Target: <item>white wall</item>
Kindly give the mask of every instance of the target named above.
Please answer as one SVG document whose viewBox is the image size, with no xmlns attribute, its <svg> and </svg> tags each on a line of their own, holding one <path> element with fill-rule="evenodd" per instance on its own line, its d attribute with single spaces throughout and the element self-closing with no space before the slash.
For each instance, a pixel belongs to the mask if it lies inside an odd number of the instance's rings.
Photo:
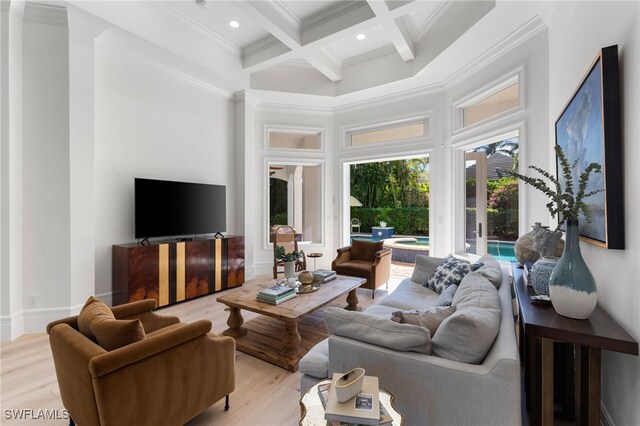
<svg viewBox="0 0 640 426">
<path fill-rule="evenodd" d="M 40 6 L 26 5 L 23 31 L 23 82 L 24 164 L 23 168 L 24 224 L 24 304 L 26 311 L 69 306 L 70 290 L 69 286 L 71 265 L 70 250 L 69 99 L 69 75 L 68 30 L 64 21 L 60 25 L 27 20 L 32 8 L 36 10 Z M 30 331 L 40 325 L 30 326 L 30 316 L 26 315 L 25 329 Z"/>
<path fill-rule="evenodd" d="M 614 44 L 618 44 L 621 88 L 622 133 L 624 158 L 625 250 L 608 250 L 581 242 L 582 253 L 595 277 L 598 290 L 598 302 L 622 327 L 638 341 L 640 337 L 640 287 L 638 280 L 640 273 L 640 225 L 638 219 L 640 208 L 640 195 L 638 189 L 640 178 L 640 130 L 639 126 L 640 106 L 640 6 L 638 2 L 562 2 L 555 5 L 549 21 L 549 82 L 550 118 L 547 131 L 552 139 L 555 121 L 593 61 L 599 49 Z M 640 357 L 602 351 L 602 402 L 615 425 L 640 425 L 640 406 L 637 399 L 640 394 Z"/>
<path fill-rule="evenodd" d="M 0 306 L 0 339 L 7 340 L 20 336 L 24 332 L 23 317 L 23 179 L 23 134 L 22 91 L 23 87 L 22 66 L 22 35 L 24 3 L 3 1 L 0 5 L 0 124 L 0 186 L 1 190 L 0 223 Z"/>
<path fill-rule="evenodd" d="M 198 71 L 197 67 L 134 37 L 117 30 L 109 30 L 98 39 L 96 50 L 96 88 L 95 209 L 95 256 L 96 294 L 111 293 L 111 245 L 134 241 L 134 177 L 140 177 L 227 185 L 227 221 L 229 234 L 235 232 L 235 195 L 234 107 L 231 99 L 218 93 L 204 81 L 188 78 Z"/>
</svg>

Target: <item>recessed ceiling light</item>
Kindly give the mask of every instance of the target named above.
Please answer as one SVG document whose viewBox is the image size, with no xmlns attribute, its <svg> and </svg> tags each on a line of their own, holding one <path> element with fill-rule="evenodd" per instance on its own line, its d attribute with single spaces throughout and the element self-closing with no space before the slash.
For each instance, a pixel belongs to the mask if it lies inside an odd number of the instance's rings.
<svg viewBox="0 0 640 426">
<path fill-rule="evenodd" d="M 362 33 L 361 33 L 356 36 L 357 40 L 364 40 L 366 37 L 366 35 Z"/>
<path fill-rule="evenodd" d="M 240 25 L 239 22 L 238 22 L 234 20 L 230 21 L 229 22 L 229 26 L 235 29 L 235 28 L 239 28 Z"/>
</svg>

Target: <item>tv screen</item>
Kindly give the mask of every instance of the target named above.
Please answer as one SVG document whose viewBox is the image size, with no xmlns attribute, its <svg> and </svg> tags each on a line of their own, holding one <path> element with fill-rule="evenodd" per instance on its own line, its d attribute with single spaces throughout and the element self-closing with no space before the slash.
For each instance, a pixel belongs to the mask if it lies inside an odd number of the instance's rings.
<svg viewBox="0 0 640 426">
<path fill-rule="evenodd" d="M 135 239 L 157 237 L 192 235 L 216 233 L 226 231 L 226 186 L 206 184 L 135 178 Z"/>
</svg>

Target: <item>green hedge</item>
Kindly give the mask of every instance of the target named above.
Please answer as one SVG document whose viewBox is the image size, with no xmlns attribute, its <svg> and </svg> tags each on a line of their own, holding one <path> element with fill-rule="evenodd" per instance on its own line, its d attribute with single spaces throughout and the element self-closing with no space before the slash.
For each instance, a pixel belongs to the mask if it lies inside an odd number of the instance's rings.
<svg viewBox="0 0 640 426">
<path fill-rule="evenodd" d="M 387 220 L 387 226 L 394 227 L 394 233 L 404 235 L 422 235 L 427 236 L 429 231 L 429 209 L 425 207 L 384 208 L 351 207 L 351 218 L 356 218 L 360 220 L 360 232 L 365 233 L 370 233 L 373 226 L 379 226 L 379 215 L 386 212 Z"/>
</svg>

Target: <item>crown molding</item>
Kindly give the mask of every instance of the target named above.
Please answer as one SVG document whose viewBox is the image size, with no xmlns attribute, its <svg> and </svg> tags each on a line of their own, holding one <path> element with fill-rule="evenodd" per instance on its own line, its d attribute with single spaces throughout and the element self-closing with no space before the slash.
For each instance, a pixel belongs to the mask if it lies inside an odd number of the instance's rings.
<svg viewBox="0 0 640 426">
<path fill-rule="evenodd" d="M 64 7 L 47 4 L 28 2 L 24 9 L 24 20 L 29 22 L 64 27 L 68 27 L 67 11 Z"/>
<path fill-rule="evenodd" d="M 169 66 L 162 64 L 157 61 L 145 56 L 136 55 L 140 61 L 156 69 L 166 73 L 193 86 L 204 90 L 210 93 L 230 100 L 234 95 L 233 92 L 222 88 Z"/>
<path fill-rule="evenodd" d="M 285 114 L 302 113 L 312 115 L 331 116 L 334 112 L 334 108 L 330 107 L 322 107 L 299 105 L 284 104 L 268 102 L 258 102 L 258 108 L 262 111 L 277 112 Z"/>
<path fill-rule="evenodd" d="M 397 50 L 393 44 L 385 46 L 356 56 L 350 58 L 344 59 L 342 63 L 344 67 L 348 67 L 373 60 L 391 54 L 397 54 Z"/>
<path fill-rule="evenodd" d="M 260 100 L 246 90 L 244 90 L 233 93 L 233 102 L 236 103 L 249 102 L 256 103 L 260 102 L 258 101 Z"/>
<path fill-rule="evenodd" d="M 438 6 L 434 12 L 421 24 L 420 27 L 415 30 L 415 35 L 414 39 L 419 40 L 423 38 L 434 23 L 438 21 L 452 6 L 454 2 L 446 1 L 442 1 Z"/>
<path fill-rule="evenodd" d="M 344 58 L 343 58 L 332 48 L 328 45 L 326 45 L 321 48 L 328 57 L 333 61 L 340 66 L 344 66 Z"/>
<path fill-rule="evenodd" d="M 157 2 L 151 0 L 150 4 L 174 18 L 176 18 L 184 24 L 190 27 L 195 31 L 203 35 L 212 41 L 232 52 L 237 55 L 241 55 L 242 51 L 241 47 L 226 39 L 203 24 L 183 12 L 168 2 L 164 1 Z"/>
<path fill-rule="evenodd" d="M 381 106 L 402 101 L 439 93 L 443 91 L 445 87 L 440 83 L 418 87 L 385 95 L 381 95 L 359 101 L 344 104 L 334 108 L 334 113 L 340 113 L 351 112 L 368 108 Z"/>
<path fill-rule="evenodd" d="M 24 19 L 24 13 L 26 2 L 25 0 L 0 0 L 0 10 L 3 12 L 7 12 L 14 15 L 20 19 Z"/>
<path fill-rule="evenodd" d="M 284 19 L 294 27 L 300 30 L 302 22 L 301 18 L 296 15 L 285 3 L 279 0 L 273 0 L 268 3 L 272 8 L 275 11 Z"/>
<path fill-rule="evenodd" d="M 545 24 L 541 17 L 535 16 L 510 34 L 505 38 L 487 50 L 471 61 L 468 65 L 463 67 L 451 75 L 443 81 L 444 90 L 447 90 L 460 83 L 503 55 L 530 39 L 546 28 Z"/>
<path fill-rule="evenodd" d="M 301 27 L 301 32 L 305 32 L 318 26 L 322 25 L 335 19 L 340 16 L 362 7 L 369 7 L 366 2 L 358 1 L 344 1 L 333 7 L 318 12 L 303 20 Z"/>
<path fill-rule="evenodd" d="M 243 59 L 250 56 L 254 55 L 262 51 L 270 48 L 279 44 L 284 44 L 273 35 L 270 34 L 260 39 L 241 49 Z"/>
</svg>

